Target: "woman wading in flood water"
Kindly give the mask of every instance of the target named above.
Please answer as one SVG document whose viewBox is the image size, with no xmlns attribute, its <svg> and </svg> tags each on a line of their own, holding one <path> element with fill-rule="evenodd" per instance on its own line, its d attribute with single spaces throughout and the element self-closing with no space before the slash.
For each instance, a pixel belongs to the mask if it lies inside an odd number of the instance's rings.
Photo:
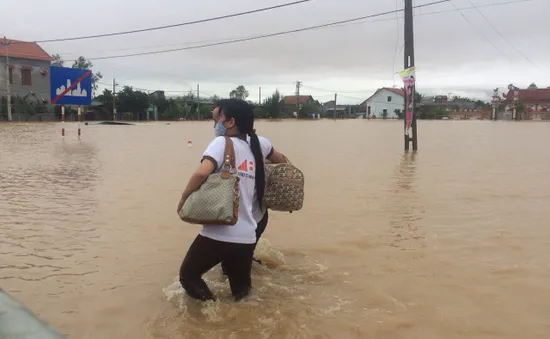
<svg viewBox="0 0 550 339">
<path fill-rule="evenodd" d="M 215 129 L 217 137 L 212 141 L 203 154 L 201 164 L 191 177 L 178 205 L 178 212 L 180 211 L 188 197 L 203 184 L 211 173 L 219 172 L 224 159 L 225 137 L 230 137 L 234 147 L 236 169 L 240 178 L 239 186 L 240 194 L 237 224 L 231 226 L 205 225 L 190 247 L 180 269 L 180 282 L 188 295 L 199 300 L 215 300 L 214 296 L 202 278 L 204 274 L 218 264 L 221 263 L 228 278 L 234 299 L 239 300 L 248 295 L 251 288 L 251 268 L 254 250 L 258 239 L 256 233 L 257 223 L 256 219 L 263 216 L 262 202 L 265 186 L 264 160 L 268 158 L 271 162 L 285 162 L 285 156 L 273 149 L 268 139 L 259 137 L 255 134 L 253 108 L 241 99 L 224 99 L 219 102 L 213 113 L 217 118 Z"/>
</svg>

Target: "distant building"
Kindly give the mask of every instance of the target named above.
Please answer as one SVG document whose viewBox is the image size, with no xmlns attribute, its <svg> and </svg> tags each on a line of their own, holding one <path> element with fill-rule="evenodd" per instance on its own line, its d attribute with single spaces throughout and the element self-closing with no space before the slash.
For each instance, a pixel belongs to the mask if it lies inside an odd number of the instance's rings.
<svg viewBox="0 0 550 339">
<path fill-rule="evenodd" d="M 5 96 L 6 90 L 6 77 L 9 76 L 10 88 L 12 97 L 22 97 L 28 94 L 40 101 L 45 102 L 49 102 L 50 94 L 50 84 L 49 69 L 52 59 L 50 55 L 46 52 L 35 42 L 27 42 L 16 40 L 7 40 L 8 46 L 4 46 L 4 40 L 0 38 L 0 79 L 0 96 Z M 9 74 L 6 74 L 6 48 L 8 48 L 9 64 Z"/>
<path fill-rule="evenodd" d="M 294 114 L 297 110 L 297 103 L 300 108 L 305 105 L 309 105 L 313 106 L 317 109 L 320 109 L 321 104 L 310 95 L 301 95 L 297 97 L 296 95 L 289 95 L 283 97 L 281 101 L 283 108 L 283 113 L 289 116 Z"/>
<path fill-rule="evenodd" d="M 385 118 L 398 118 L 397 114 L 395 114 L 395 110 L 403 111 L 404 107 L 404 91 L 401 89 L 384 87 L 379 89 L 370 97 L 360 104 L 360 112 L 364 112 L 368 117 Z"/>
<path fill-rule="evenodd" d="M 102 102 L 96 100 L 92 100 L 90 106 L 87 106 L 87 111 L 83 112 L 84 117 L 83 121 L 106 120 L 113 120 L 113 115 L 111 111 L 110 112 L 110 107 L 106 107 Z"/>
<path fill-rule="evenodd" d="M 423 97 L 419 103 L 417 103 L 417 107 L 421 109 L 437 108 L 444 109 L 448 111 L 465 111 L 474 110 L 478 108 L 476 102 L 466 98 L 459 98 L 455 97 L 450 101 L 447 95 L 438 95 L 436 96 L 429 96 Z"/>
<path fill-rule="evenodd" d="M 471 109 L 458 110 L 450 113 L 450 118 L 456 120 L 477 120 L 490 119 L 492 110 L 487 108 L 475 108 L 477 109 L 469 110 Z"/>
<path fill-rule="evenodd" d="M 335 110 L 334 104 L 334 100 L 331 100 L 322 104 L 322 113 L 325 118 L 348 118 L 353 117 L 355 119 L 358 107 L 357 105 L 337 105 Z"/>
<path fill-rule="evenodd" d="M 523 119 L 531 119 L 538 120 L 543 119 L 545 120 L 550 119 L 550 88 L 541 89 L 535 88 L 529 89 L 517 89 L 518 101 L 524 105 L 524 110 L 521 114 Z M 514 91 L 512 88 L 506 95 L 503 103 L 507 112 L 512 112 L 514 107 Z"/>
</svg>

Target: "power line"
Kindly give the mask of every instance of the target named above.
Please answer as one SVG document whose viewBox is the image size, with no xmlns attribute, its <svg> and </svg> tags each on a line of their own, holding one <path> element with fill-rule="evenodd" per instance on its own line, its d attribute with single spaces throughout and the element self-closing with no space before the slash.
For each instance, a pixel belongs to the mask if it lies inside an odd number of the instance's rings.
<svg viewBox="0 0 550 339">
<path fill-rule="evenodd" d="M 302 87 L 303 87 L 315 90 L 333 93 L 336 92 L 340 93 L 357 94 L 365 93 L 370 92 L 374 92 L 377 90 L 354 91 L 356 92 L 348 91 L 343 91 L 330 89 L 326 89 L 314 87 L 306 85 L 302 85 Z"/>
<path fill-rule="evenodd" d="M 143 46 L 139 46 L 110 49 L 103 50 L 99 50 L 99 52 L 114 52 L 134 50 L 141 50 L 145 48 L 162 48 L 169 47 L 180 46 L 184 45 L 185 46 L 208 43 L 223 41 L 218 38 L 218 39 L 199 40 L 193 41 L 184 42 L 168 44 L 162 44 Z M 57 53 L 61 56 L 72 55 L 80 55 L 81 52 L 63 52 Z M 252 35 L 247 37 L 253 37 Z"/>
<path fill-rule="evenodd" d="M 495 26 L 483 13 L 471 0 L 467 0 L 483 18 L 493 29 L 503 40 L 517 52 L 525 59 L 536 67 L 541 68 L 531 60 L 514 45 L 505 37 L 503 35 Z"/>
<path fill-rule="evenodd" d="M 306 27 L 292 30 L 273 33 L 244 38 L 240 38 L 213 43 L 179 48 L 144 52 L 111 56 L 97 57 L 87 58 L 87 60 L 100 60 L 127 57 L 148 55 L 169 53 L 179 51 L 197 49 L 223 45 L 261 39 L 271 37 L 306 31 L 333 26 L 339 25 L 352 22 L 386 15 L 395 13 L 402 10 L 393 10 L 380 13 L 354 18 L 332 22 L 330 23 Z M 416 6 L 415 8 L 426 7 L 448 2 L 452 0 L 439 0 L 436 1 Z"/>
<path fill-rule="evenodd" d="M 342 97 L 361 101 L 361 103 L 365 101 L 374 95 L 375 94 L 369 94 L 369 96 L 361 97 L 352 96 L 343 94 L 342 93 L 360 94 L 362 93 L 369 92 L 373 93 L 378 91 L 380 88 L 379 89 L 371 90 L 360 92 L 354 92 L 344 91 L 325 89 L 313 87 L 305 85 L 302 85 L 302 87 L 320 91 L 324 91 L 334 93 L 338 93 L 339 96 Z M 388 102 L 386 101 L 381 101 L 371 100 L 371 102 L 384 104 L 388 104 Z M 316 95 L 316 97 L 324 97 L 333 96 L 333 94 L 328 94 L 324 95 Z"/>
<path fill-rule="evenodd" d="M 216 39 L 202 40 L 190 42 L 184 42 L 172 44 L 152 45 L 125 48 L 102 50 L 98 50 L 98 52 L 112 52 L 136 49 L 168 47 L 184 45 L 186 47 L 195 47 L 194 44 L 213 43 L 231 41 L 237 39 L 243 39 L 254 38 L 257 36 L 242 36 L 237 38 L 223 39 Z M 508 5 L 520 3 L 532 2 L 541 0 L 514 0 L 508 1 L 487 4 L 467 7 L 455 8 L 449 10 L 445 10 L 422 13 L 415 14 L 415 17 L 442 14 L 452 12 L 468 10 L 473 10 L 477 8 L 492 7 Z M 349 22 L 337 25 L 318 28 L 321 29 L 328 29 L 338 27 L 343 27 L 347 26 L 389 21 L 396 20 L 396 18 L 389 18 L 385 19 L 373 20 L 369 21 Z M 63 52 L 59 55 L 80 54 L 75 52 Z M 397 18 L 401 19 L 404 18 L 397 13 Z M 399 53 L 401 53 L 404 45 L 402 45 Z M 71 59 L 66 61 L 72 61 Z"/>
<path fill-rule="evenodd" d="M 458 9 L 452 1 L 449 2 L 452 4 L 452 5 L 467 22 L 473 27 L 476 32 L 477 33 L 493 46 L 493 48 L 506 57 L 511 61 L 511 58 L 496 46 L 491 39 L 488 38 L 478 30 L 468 18 L 463 14 L 461 10 Z"/>
<path fill-rule="evenodd" d="M 393 84 L 395 87 L 395 62 L 397 55 L 399 44 L 400 35 L 399 16 L 398 12 L 396 12 L 396 23 L 397 27 L 396 42 L 394 51 L 394 55 L 392 63 L 392 78 Z M 400 8 L 399 7 L 398 2 L 400 0 L 396 0 L 396 9 Z"/>
<path fill-rule="evenodd" d="M 226 15 L 204 19 L 168 25 L 152 27 L 148 28 L 126 31 L 109 33 L 75 37 L 40 40 L 33 41 L 37 43 L 45 43 L 65 41 L 70 41 L 87 39 L 108 37 L 121 35 L 125 35 L 164 29 L 184 26 L 208 22 L 251 14 L 272 10 L 285 7 L 297 5 L 303 3 L 313 1 L 311 0 L 300 0 L 292 2 L 273 6 Z"/>
<path fill-rule="evenodd" d="M 459 11 L 468 10 L 472 10 L 476 8 L 471 6 L 469 7 L 464 7 L 458 8 L 455 6 L 451 9 L 422 13 L 414 14 L 415 17 L 419 17 L 424 16 L 440 14 Z M 521 3 L 533 2 L 538 1 L 543 1 L 541 0 L 511 0 L 513 1 L 508 1 L 479 5 L 475 6 L 478 8 L 493 7 L 502 6 Z M 338 27 L 356 25 L 360 24 L 380 22 L 389 21 L 395 20 L 395 18 L 389 18 L 385 19 L 374 20 L 365 22 L 351 22 L 336 26 Z M 398 16 L 399 19 L 403 19 L 403 16 Z M 330 26 L 326 28 L 331 28 Z"/>
<path fill-rule="evenodd" d="M 124 87 L 129 87 L 135 90 L 146 92 L 149 92 L 162 91 L 166 93 L 182 93 L 185 95 L 186 93 L 193 92 L 191 91 L 186 89 L 182 90 L 162 90 L 156 89 L 156 90 L 138 87 L 131 85 L 121 85 Z M 112 84 L 100 81 L 96 82 L 98 84 L 106 86 L 112 86 Z M 210 97 L 214 96 L 215 94 L 210 93 L 202 91 L 200 91 L 200 94 L 203 94 Z"/>
</svg>

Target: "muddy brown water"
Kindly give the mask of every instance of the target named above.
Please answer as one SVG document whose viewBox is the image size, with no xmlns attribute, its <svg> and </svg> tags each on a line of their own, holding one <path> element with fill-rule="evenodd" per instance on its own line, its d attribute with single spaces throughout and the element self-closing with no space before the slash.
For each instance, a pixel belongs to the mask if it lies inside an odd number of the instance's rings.
<svg viewBox="0 0 550 339">
<path fill-rule="evenodd" d="M 474 338 L 548 338 L 550 331 L 550 175 L 549 124 L 471 121 L 419 122 L 420 152 L 403 154 L 402 122 L 354 120 L 347 121 L 259 122 L 256 128 L 306 173 L 306 200 L 303 210 L 292 214 L 272 213 L 259 253 L 271 266 L 253 266 L 254 293 L 243 303 L 230 302 L 228 287 L 217 268 L 206 276 L 221 301 L 202 305 L 187 299 L 175 281 L 181 260 L 199 228 L 181 223 L 174 211 L 180 195 L 208 142 L 214 137 L 211 122 L 154 123 L 131 126 L 83 126 L 82 141 L 77 141 L 76 124 L 66 123 L 67 135 L 63 141 L 59 124 L 0 124 L 0 286 L 69 338 L 380 338 L 389 339 Z"/>
</svg>

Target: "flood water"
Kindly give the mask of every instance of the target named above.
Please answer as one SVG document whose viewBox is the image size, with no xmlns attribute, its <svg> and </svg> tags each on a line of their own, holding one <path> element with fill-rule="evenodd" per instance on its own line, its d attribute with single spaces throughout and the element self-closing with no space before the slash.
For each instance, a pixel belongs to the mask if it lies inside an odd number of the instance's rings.
<svg viewBox="0 0 550 339">
<path fill-rule="evenodd" d="M 76 124 L 65 124 L 67 135 L 63 141 L 60 135 L 61 124 L 0 124 L 0 286 L 69 338 L 324 338 L 447 339 L 460 338 L 547 339 L 550 333 L 550 123 L 467 121 L 419 121 L 419 153 L 403 155 L 402 122 L 351 120 L 347 121 L 258 122 L 256 129 L 306 173 L 306 198 L 303 210 L 292 214 L 273 212 L 258 253 L 270 266 L 253 265 L 254 294 L 242 303 L 231 303 L 229 289 L 218 268 L 207 274 L 208 282 L 221 301 L 204 305 L 188 299 L 174 280 L 187 249 L 200 228 L 182 223 L 174 211 L 180 196 L 207 143 L 214 137 L 211 122 L 152 123 L 133 126 L 83 126 L 82 141 L 77 141 Z"/>
</svg>

